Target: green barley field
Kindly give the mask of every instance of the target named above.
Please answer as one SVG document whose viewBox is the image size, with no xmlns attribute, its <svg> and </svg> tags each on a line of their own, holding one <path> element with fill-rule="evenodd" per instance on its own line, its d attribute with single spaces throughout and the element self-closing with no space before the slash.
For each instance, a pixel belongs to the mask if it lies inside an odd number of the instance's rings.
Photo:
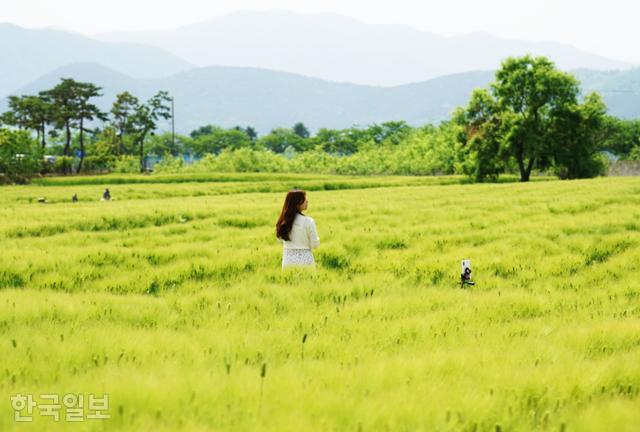
<svg viewBox="0 0 640 432">
<path fill-rule="evenodd" d="M 120 176 L 53 178 L 28 186 L 0 187 L 0 431 L 527 431 L 640 431 L 640 181 L 636 178 L 604 178 L 580 181 L 537 180 L 530 183 L 466 184 L 457 177 L 349 177 L 248 174 L 213 174 L 193 176 Z M 274 225 L 287 190 L 294 187 L 308 190 L 309 215 L 315 218 L 322 244 L 316 253 L 317 272 L 281 271 L 281 245 L 275 240 Z M 41 394 L 84 394 L 84 422 L 68 422 L 64 405 L 57 422 L 34 407 L 31 422 L 16 422 L 12 395 L 31 395 L 42 404 Z M 108 395 L 108 419 L 86 419 L 88 394 Z M 460 260 L 471 258 L 476 286 L 459 288 Z M 109 187 L 114 201 L 99 202 L 103 187 Z"/>
</svg>

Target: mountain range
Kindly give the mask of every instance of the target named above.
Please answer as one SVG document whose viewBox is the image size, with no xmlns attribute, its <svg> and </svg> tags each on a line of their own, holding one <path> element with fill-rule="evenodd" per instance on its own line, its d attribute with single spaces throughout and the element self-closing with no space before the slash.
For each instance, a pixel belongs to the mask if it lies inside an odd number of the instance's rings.
<svg viewBox="0 0 640 432">
<path fill-rule="evenodd" d="M 49 29 L 26 29 L 12 24 L 0 23 L 0 95 L 4 96 L 28 84 L 46 74 L 65 65 L 80 62 L 96 62 L 117 71 L 139 78 L 163 77 L 191 69 L 193 65 L 159 48 L 135 43 L 111 43 L 64 31 Z"/>
<path fill-rule="evenodd" d="M 52 87 L 65 77 L 92 82 L 103 87 L 104 95 L 97 103 L 107 111 L 118 92 L 128 91 L 145 100 L 160 90 L 168 90 L 175 99 L 177 131 L 185 133 L 205 124 L 215 124 L 225 127 L 252 125 L 262 134 L 277 126 L 288 126 L 302 120 L 312 131 L 321 127 L 340 128 L 402 119 L 414 125 L 440 121 L 447 118 L 455 107 L 466 104 L 473 88 L 488 86 L 493 78 L 493 72 L 506 55 L 546 54 L 563 69 L 573 71 L 582 82 L 584 91 L 596 90 L 602 93 L 612 114 L 625 118 L 640 118 L 640 70 L 626 63 L 586 53 L 564 44 L 511 41 L 477 33 L 449 38 L 401 26 L 372 25 L 334 14 L 307 15 L 282 12 L 245 13 L 233 14 L 168 31 L 101 35 L 98 39 L 54 29 L 27 29 L 11 24 L 0 24 L 0 112 L 6 110 L 6 96 L 36 93 Z"/>
<path fill-rule="evenodd" d="M 448 37 L 403 26 L 370 24 L 336 14 L 304 14 L 289 12 L 274 11 L 270 12 L 238 12 L 171 30 L 103 34 L 96 37 L 108 41 L 143 43 L 160 48 L 199 66 L 221 65 L 262 68 L 286 71 L 333 81 L 372 85 L 390 86 L 423 81 L 434 77 L 475 70 L 495 70 L 505 57 L 529 53 L 551 57 L 561 69 L 568 70 L 579 68 L 607 70 L 629 68 L 630 63 L 606 58 L 583 51 L 569 45 L 552 42 L 530 42 L 498 38 L 485 33 L 472 33 L 460 36 Z"/>
<path fill-rule="evenodd" d="M 393 120 L 404 120 L 413 125 L 438 122 L 449 117 L 455 107 L 465 105 L 474 89 L 488 86 L 494 77 L 494 71 L 476 71 L 444 76 L 422 82 L 391 87 L 382 87 L 337 83 L 285 72 L 253 68 L 223 67 L 217 66 L 198 68 L 163 78 L 141 79 L 131 77 L 94 63 L 72 64 L 51 72 L 19 90 L 15 94 L 34 94 L 41 90 L 53 87 L 63 77 L 92 82 L 102 87 L 104 95 L 97 104 L 107 112 L 117 93 L 126 90 L 144 100 L 161 90 L 167 90 L 175 98 L 176 130 L 185 134 L 202 125 L 211 124 L 227 127 L 252 125 L 262 134 L 277 126 L 289 127 L 300 120 L 312 130 L 320 128 L 344 128 L 356 125 L 362 126 Z M 603 95 L 611 114 L 625 118 L 640 118 L 640 68 L 625 71 L 610 72 L 586 70 L 573 71 L 583 84 L 583 93 L 598 91 Z"/>
</svg>

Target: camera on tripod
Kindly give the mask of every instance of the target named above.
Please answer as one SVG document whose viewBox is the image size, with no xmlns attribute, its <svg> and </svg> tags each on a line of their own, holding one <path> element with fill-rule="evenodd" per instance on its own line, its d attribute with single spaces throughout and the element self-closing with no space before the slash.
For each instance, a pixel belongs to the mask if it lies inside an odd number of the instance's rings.
<svg viewBox="0 0 640 432">
<path fill-rule="evenodd" d="M 472 273 L 471 266 L 471 261 L 469 260 L 462 260 L 461 268 L 462 266 L 461 275 L 461 288 L 464 288 L 466 286 L 472 286 L 476 284 L 472 281 L 471 275 Z"/>
</svg>

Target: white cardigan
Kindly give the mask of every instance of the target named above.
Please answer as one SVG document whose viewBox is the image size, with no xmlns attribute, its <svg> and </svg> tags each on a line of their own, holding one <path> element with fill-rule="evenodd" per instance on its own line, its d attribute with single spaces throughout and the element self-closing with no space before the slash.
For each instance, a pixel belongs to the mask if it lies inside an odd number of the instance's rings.
<svg viewBox="0 0 640 432">
<path fill-rule="evenodd" d="M 285 249 L 308 249 L 310 250 L 319 247 L 320 241 L 316 228 L 315 221 L 311 217 L 300 214 L 297 214 L 294 220 L 292 228 L 289 234 L 290 241 L 279 239 L 283 244 Z"/>
</svg>

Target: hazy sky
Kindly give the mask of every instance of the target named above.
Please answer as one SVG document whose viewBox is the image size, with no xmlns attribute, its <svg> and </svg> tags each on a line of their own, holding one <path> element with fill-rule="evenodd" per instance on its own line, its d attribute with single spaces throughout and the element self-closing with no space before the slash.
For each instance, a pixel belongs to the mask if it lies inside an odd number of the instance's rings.
<svg viewBox="0 0 640 432">
<path fill-rule="evenodd" d="M 549 40 L 568 43 L 580 48 L 612 58 L 640 63 L 640 3 L 636 0 L 456 0 L 397 0 L 391 1 L 367 0 L 235 0 L 231 1 L 197 0 L 0 0 L 0 21 L 13 23 L 27 27 L 53 26 L 88 34 L 120 30 L 168 29 L 241 10 L 286 10 L 305 13 L 334 12 L 372 23 L 403 24 L 445 35 L 454 35 L 477 31 L 484 31 L 498 36 L 536 41 Z"/>
</svg>

